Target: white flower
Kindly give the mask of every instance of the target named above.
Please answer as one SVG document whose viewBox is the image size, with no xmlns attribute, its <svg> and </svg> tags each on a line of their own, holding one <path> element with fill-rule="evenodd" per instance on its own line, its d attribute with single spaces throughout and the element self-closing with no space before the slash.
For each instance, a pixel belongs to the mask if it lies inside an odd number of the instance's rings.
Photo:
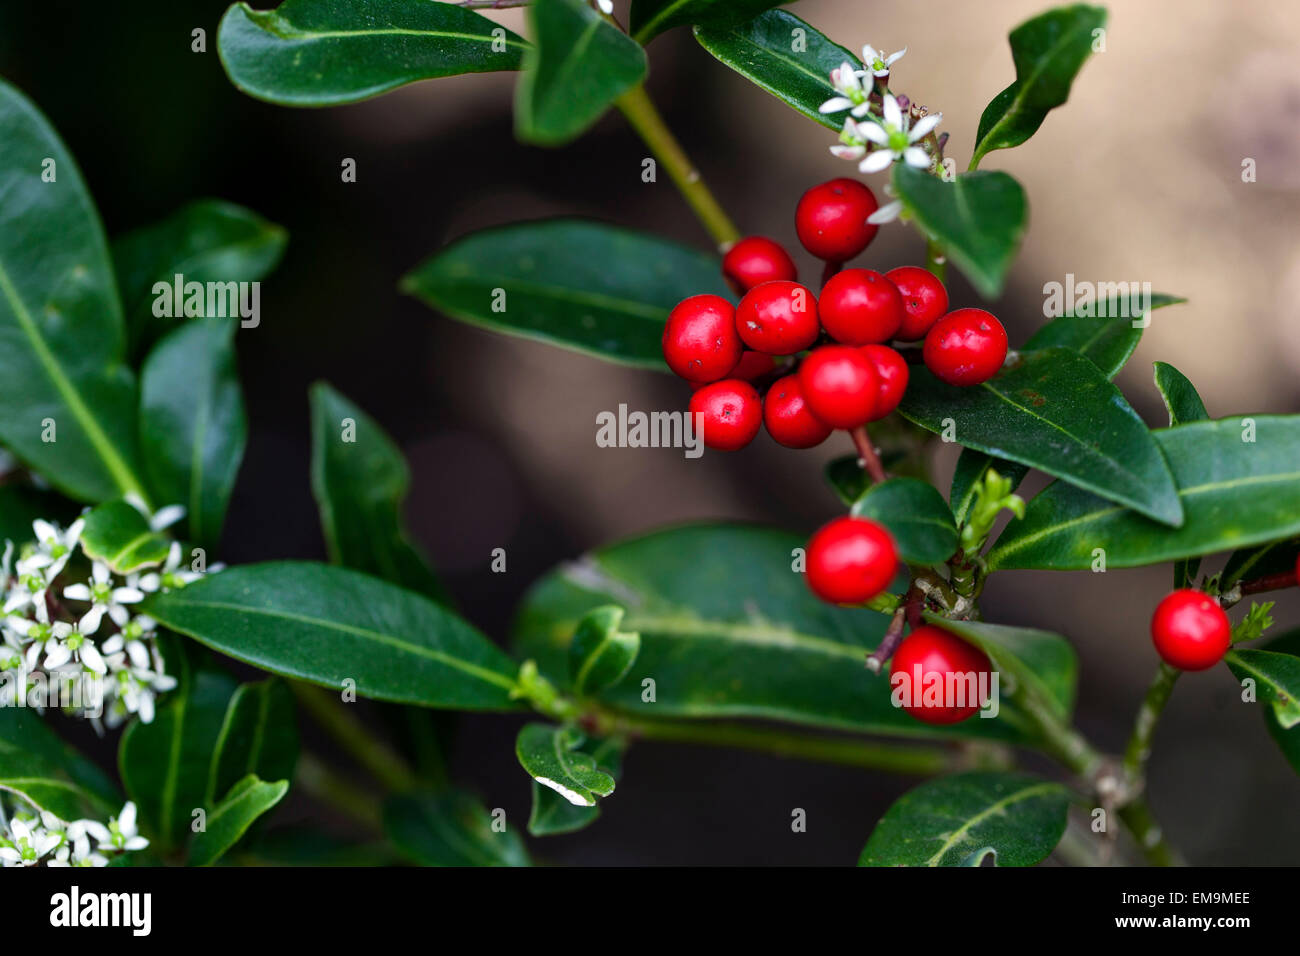
<svg viewBox="0 0 1300 956">
<path fill-rule="evenodd" d="M 107 847 L 120 851 L 131 851 L 145 849 L 149 844 L 148 840 L 138 835 L 136 819 L 136 805 L 128 800 L 118 816 L 110 821 L 107 828 L 92 821 L 86 821 L 88 832 L 99 841 L 100 849 Z"/>
<path fill-rule="evenodd" d="M 164 673 L 161 661 L 156 661 L 151 657 L 150 650 L 141 640 L 124 640 L 121 634 L 112 637 L 104 643 L 103 650 L 107 657 L 107 664 L 114 678 L 107 689 L 116 699 L 106 712 L 106 721 L 109 727 L 117 727 L 132 713 L 138 714 L 143 723 L 151 723 L 154 717 L 156 695 L 175 689 L 177 682 L 175 678 Z M 128 630 L 135 626 L 134 620 Z"/>
<path fill-rule="evenodd" d="M 856 131 L 878 147 L 861 160 L 859 171 L 863 173 L 880 172 L 899 159 L 914 167 L 925 169 L 931 165 L 931 157 L 924 149 L 914 144 L 932 131 L 942 119 L 942 113 L 931 114 L 922 118 L 909 130 L 907 120 L 894 97 L 887 94 L 883 101 L 883 121 L 879 124 L 859 124 Z"/>
<path fill-rule="evenodd" d="M 161 531 L 182 519 L 187 514 L 184 506 L 177 504 L 160 507 L 156 512 L 151 512 L 143 500 L 139 495 L 132 493 L 126 495 L 124 500 L 139 512 L 147 521 L 152 531 Z"/>
<path fill-rule="evenodd" d="M 864 89 L 858 74 L 847 61 L 830 72 L 830 82 L 839 95 L 829 99 L 820 105 L 819 113 L 833 113 L 849 109 L 855 117 L 863 117 L 869 112 L 870 104 L 868 98 L 870 88 Z"/>
<path fill-rule="evenodd" d="M 42 665 L 48 670 L 58 668 L 74 659 L 80 662 L 85 668 L 103 675 L 107 669 L 106 663 L 95 646 L 95 642 L 66 622 L 56 622 L 50 626 L 51 635 L 45 642 L 46 657 Z"/>
<path fill-rule="evenodd" d="M 867 141 L 860 131 L 860 126 L 852 116 L 846 118 L 840 136 L 841 143 L 829 147 L 831 153 L 838 158 L 855 161 L 861 159 L 867 152 L 866 145 Z"/>
<path fill-rule="evenodd" d="M 7 615 L 25 611 L 30 608 L 39 620 L 45 622 L 49 622 L 49 612 L 46 600 L 46 592 L 49 582 L 42 567 L 35 567 L 27 563 L 27 559 L 19 559 L 16 569 L 16 580 L 10 588 L 2 610 Z"/>
<path fill-rule="evenodd" d="M 903 201 L 896 199 L 880 207 L 866 219 L 869 223 L 877 225 L 888 223 L 897 220 L 903 209 Z M 885 184 L 884 190 L 891 198 L 894 194 L 891 184 Z"/>
<path fill-rule="evenodd" d="M 892 64 L 903 57 L 907 51 L 906 47 L 885 57 L 883 51 L 878 51 L 869 44 L 863 46 L 863 62 L 866 68 L 862 73 L 863 77 L 869 72 L 875 77 L 885 77 L 889 75 Z"/>
<path fill-rule="evenodd" d="M 79 820 L 68 824 L 65 831 L 66 842 L 56 851 L 54 858 L 46 864 L 51 867 L 103 867 L 108 865 L 109 861 L 104 855 L 92 849 L 89 837 L 92 830 L 103 833 L 105 843 L 111 838 L 108 829 L 96 821 L 88 820 Z"/>
<path fill-rule="evenodd" d="M 146 593 L 179 588 L 204 576 L 200 572 L 180 570 L 182 552 L 180 542 L 173 542 L 161 571 L 144 573 L 135 579 L 134 588 Z M 222 569 L 223 565 L 213 565 L 210 570 L 215 571 Z M 131 585 L 132 578 L 128 578 L 128 585 Z"/>
<path fill-rule="evenodd" d="M 598 6 L 601 12 L 607 15 L 612 15 L 613 11 L 613 4 L 612 0 L 596 0 Z"/>
<path fill-rule="evenodd" d="M 96 633 L 106 612 L 119 627 L 124 627 L 131 616 L 124 604 L 137 603 L 145 598 L 142 590 L 136 587 L 111 587 L 111 570 L 103 562 L 95 561 L 92 566 L 92 580 L 87 584 L 76 584 L 66 587 L 63 592 L 64 597 L 71 600 L 92 602 L 92 606 L 79 622 L 80 633 L 88 635 Z"/>
<path fill-rule="evenodd" d="M 9 822 L 9 838 L 0 842 L 0 858 L 6 866 L 32 866 L 37 864 L 40 859 L 60 845 L 63 839 L 62 833 L 50 833 L 44 827 L 37 825 L 35 819 L 26 819 L 15 816 Z"/>
</svg>

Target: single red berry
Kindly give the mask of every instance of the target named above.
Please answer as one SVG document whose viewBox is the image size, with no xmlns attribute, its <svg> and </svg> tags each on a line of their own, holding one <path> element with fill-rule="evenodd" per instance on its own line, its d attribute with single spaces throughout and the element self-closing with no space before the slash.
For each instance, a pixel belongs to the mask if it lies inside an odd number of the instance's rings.
<svg viewBox="0 0 1300 956">
<path fill-rule="evenodd" d="M 792 374 L 779 379 L 771 386 L 764 400 L 764 423 L 773 439 L 784 446 L 801 449 L 814 447 L 824 441 L 831 433 L 832 429 L 815 416 L 807 406 L 797 375 Z"/>
<path fill-rule="evenodd" d="M 832 520 L 814 534 L 808 544 L 806 556 L 806 572 L 809 585 L 813 592 L 824 601 L 839 604 L 861 604 L 874 598 L 888 587 L 897 570 L 898 558 L 893 539 L 885 528 L 872 520 L 846 516 Z"/>
<path fill-rule="evenodd" d="M 941 380 L 956 386 L 972 386 L 988 380 L 1002 367 L 1008 350 L 1008 339 L 1004 327 L 992 314 L 978 308 L 964 308 L 953 311 L 942 318 L 927 333 L 923 348 L 923 358 L 927 367 Z"/>
<path fill-rule="evenodd" d="M 715 295 L 701 294 L 684 299 L 671 311 L 665 325 L 662 341 L 665 360 L 674 373 L 691 382 L 713 382 L 726 377 L 741 359 L 742 344 L 735 326 L 735 309 L 727 300 Z"/>
<path fill-rule="evenodd" d="M 849 345 L 862 345 L 887 342 L 894 338 L 904 320 L 904 303 L 900 292 L 892 282 L 879 272 L 863 269 L 850 269 L 837 273 L 824 285 L 819 298 L 819 314 L 822 325 L 830 336 L 837 341 Z"/>
<path fill-rule="evenodd" d="M 807 405 L 814 415 L 832 428 L 852 429 L 873 419 L 880 387 L 873 362 L 856 347 L 829 345 L 817 348 L 804 359 L 798 371 L 799 382 Z"/>
<path fill-rule="evenodd" d="M 736 379 L 727 379 L 704 386 L 696 391 L 690 399 L 689 410 L 695 422 L 695 414 L 702 414 L 702 437 L 705 445 L 716 450 L 729 451 L 737 450 L 749 444 L 759 431 L 763 417 L 762 403 L 757 391 L 749 383 Z"/>
<path fill-rule="evenodd" d="M 1168 594 L 1158 605 L 1151 621 L 1151 631 L 1155 648 L 1163 660 L 1172 667 L 1190 671 L 1206 670 L 1223 658 L 1231 643 L 1231 626 L 1227 615 L 1216 601 L 1203 592 L 1193 589 L 1181 589 Z"/>
<path fill-rule="evenodd" d="M 791 281 L 797 279 L 797 267 L 788 253 L 778 242 L 762 236 L 751 236 L 738 240 L 724 255 L 722 263 L 723 274 L 738 294 L 743 294 L 756 286 L 768 281 L 785 280 Z"/>
<path fill-rule="evenodd" d="M 886 345 L 873 344 L 860 347 L 860 351 L 872 362 L 879 384 L 876 405 L 872 420 L 884 418 L 898 407 L 904 395 L 909 378 L 909 371 L 907 363 L 900 353 Z"/>
<path fill-rule="evenodd" d="M 954 724 L 969 718 L 981 708 L 981 690 L 988 688 L 992 667 L 986 654 L 947 631 L 932 625 L 923 625 L 912 631 L 897 648 L 891 660 L 890 679 L 894 699 L 908 713 L 922 722 L 939 725 Z"/>
<path fill-rule="evenodd" d="M 945 286 L 935 275 L 926 269 L 915 266 L 903 266 L 891 270 L 884 275 L 895 284 L 902 296 L 905 314 L 902 324 L 895 337 L 902 341 L 914 341 L 922 339 L 935 323 L 947 312 L 949 300 Z"/>
<path fill-rule="evenodd" d="M 838 178 L 811 188 L 801 197 L 796 210 L 796 231 L 801 242 L 810 253 L 826 261 L 842 263 L 854 258 L 866 248 L 878 231 L 878 225 L 867 222 L 867 218 L 878 209 L 877 202 L 871 190 L 861 182 L 845 178 Z"/>
<path fill-rule="evenodd" d="M 817 300 L 811 290 L 801 284 L 786 280 L 779 280 L 758 285 L 744 295 L 736 311 L 735 323 L 741 340 L 749 348 L 771 355 L 790 355 L 807 348 L 815 341 L 820 333 Z"/>
</svg>

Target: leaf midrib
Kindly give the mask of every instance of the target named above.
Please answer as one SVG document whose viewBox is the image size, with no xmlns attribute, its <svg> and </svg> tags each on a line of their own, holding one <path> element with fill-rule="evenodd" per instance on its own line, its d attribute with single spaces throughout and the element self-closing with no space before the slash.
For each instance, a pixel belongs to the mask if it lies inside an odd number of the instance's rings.
<svg viewBox="0 0 1300 956">
<path fill-rule="evenodd" d="M 932 867 L 938 866 L 944 855 L 955 846 L 962 842 L 968 832 L 993 815 L 1001 812 L 1011 805 L 1041 793 L 1059 789 L 1059 784 L 1048 781 L 1034 784 L 1015 792 L 988 806 L 977 814 L 967 819 L 965 823 L 950 835 L 937 852 L 927 860 L 925 865 Z"/>
<path fill-rule="evenodd" d="M 666 318 L 668 310 L 631 299 L 624 299 L 611 295 L 563 286 L 551 286 L 507 276 L 491 275 L 479 272 L 468 276 L 444 276 L 443 288 L 472 287 L 505 288 L 507 292 L 520 291 L 556 301 L 602 308 L 628 316 L 662 323 Z M 410 284 L 415 290 L 433 297 L 435 292 L 424 285 L 424 279 L 417 275 Z"/>
<path fill-rule="evenodd" d="M 300 28 L 285 18 L 271 11 L 265 16 L 259 16 L 245 4 L 241 4 L 250 22 L 263 31 L 278 38 L 288 40 L 324 40 L 361 38 L 375 36 L 411 36 L 423 38 L 440 38 L 460 40 L 491 44 L 495 38 L 491 34 L 481 35 L 468 34 L 457 31 L 431 29 L 427 30 L 393 27 L 358 30 L 310 30 Z M 504 41 L 508 45 L 526 49 L 528 45 L 507 36 Z"/>
</svg>

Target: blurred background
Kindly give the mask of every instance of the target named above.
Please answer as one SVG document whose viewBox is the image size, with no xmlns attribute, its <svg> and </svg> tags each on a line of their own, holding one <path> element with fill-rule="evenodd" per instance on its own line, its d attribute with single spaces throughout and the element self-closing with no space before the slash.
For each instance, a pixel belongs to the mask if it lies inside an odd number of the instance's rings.
<svg viewBox="0 0 1300 956">
<path fill-rule="evenodd" d="M 551 151 L 517 145 L 511 134 L 512 74 L 485 74 L 426 82 L 363 104 L 320 111 L 278 108 L 246 98 L 227 82 L 214 49 L 224 0 L 100 3 L 0 4 L 0 71 L 48 115 L 78 159 L 111 236 L 157 220 L 193 198 L 213 196 L 244 204 L 290 231 L 284 264 L 262 285 L 262 325 L 237 336 L 252 431 L 220 558 L 229 562 L 325 555 L 309 485 L 308 384 L 325 378 L 375 416 L 404 447 L 414 474 L 408 522 L 471 620 L 504 643 L 518 598 L 543 572 L 591 547 L 668 523 L 703 518 L 757 520 L 808 532 L 840 510 L 821 478 L 822 462 L 851 450 L 842 435 L 813 452 L 793 453 L 762 437 L 746 451 L 684 463 L 678 450 L 596 448 L 595 413 L 610 408 L 683 408 L 689 396 L 680 381 L 457 325 L 397 292 L 397 278 L 447 241 L 492 224 L 559 214 L 596 216 L 707 248 L 709 241 L 667 179 L 640 181 L 645 148 L 615 113 L 570 147 Z M 1171 361 L 1196 383 L 1212 415 L 1300 411 L 1300 17 L 1300 6 L 1281 0 L 1113 0 L 1105 51 L 1086 64 L 1070 99 L 1023 148 L 991 154 L 983 166 L 1012 171 L 1030 195 L 1031 228 L 997 312 L 1017 344 L 1041 323 L 1044 282 L 1143 280 L 1191 301 L 1159 312 L 1118 383 L 1151 425 L 1165 424 L 1150 362 Z M 881 812 L 914 780 L 737 753 L 646 743 L 632 749 L 617 796 L 588 831 L 529 843 L 546 860 L 595 864 L 851 864 Z M 1300 863 L 1297 780 L 1224 668 L 1183 680 L 1157 736 L 1150 800 L 1173 840 L 1194 863 Z M 792 210 L 806 187 L 854 169 L 826 153 L 835 136 L 731 73 L 679 29 L 652 42 L 650 92 L 740 229 L 796 245 Z M 1043 0 L 912 0 L 906 3 L 802 0 L 791 9 L 846 47 L 910 48 L 891 85 L 944 115 L 951 155 L 964 167 L 983 105 L 1014 78 L 1006 32 L 1050 4 Z M 1172 578 L 1167 567 L 1099 574 L 1002 573 L 986 590 L 985 619 L 1057 629 L 1071 636 L 1081 655 L 1079 725 L 1107 749 L 1120 749 L 1156 659 L 1146 632 L 1150 611 Z M 458 720 L 453 764 L 457 777 L 522 827 L 529 808 L 529 783 L 513 757 L 514 718 L 476 717 Z M 914 232 L 888 225 L 857 264 L 881 270 L 924 259 Z M 1300 620 L 1295 592 L 1278 601 L 1279 629 Z M 935 478 L 946 489 L 955 454 L 936 451 Z M 949 285 L 955 304 L 980 303 L 960 276 Z M 490 552 L 507 549 L 508 574 L 489 572 Z M 207 29 L 208 53 L 190 53 L 192 29 Z M 792 808 L 807 810 L 808 832 L 790 833 Z M 358 182 L 340 182 L 342 158 L 357 160 Z M 1242 183 L 1242 159 L 1256 160 L 1257 182 Z M 522 32 L 521 12 L 489 14 Z M 799 249 L 803 277 L 816 279 L 816 265 Z"/>
</svg>

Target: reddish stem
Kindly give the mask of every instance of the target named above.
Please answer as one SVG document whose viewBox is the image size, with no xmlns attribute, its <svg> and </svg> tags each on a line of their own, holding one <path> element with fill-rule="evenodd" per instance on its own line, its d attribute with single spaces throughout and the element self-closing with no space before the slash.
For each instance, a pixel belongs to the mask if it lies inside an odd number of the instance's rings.
<svg viewBox="0 0 1300 956">
<path fill-rule="evenodd" d="M 1242 595 L 1253 594 L 1296 586 L 1298 582 L 1296 574 L 1291 572 L 1285 572 L 1271 575 L 1240 584 L 1240 591 Z"/>
<path fill-rule="evenodd" d="M 865 424 L 849 431 L 858 453 L 860 462 L 874 483 L 878 484 L 887 480 L 888 476 L 871 441 Z"/>
<path fill-rule="evenodd" d="M 821 279 L 821 287 L 824 288 L 831 278 L 835 276 L 843 267 L 843 263 L 834 262 L 828 260 L 825 263 Z"/>
</svg>

